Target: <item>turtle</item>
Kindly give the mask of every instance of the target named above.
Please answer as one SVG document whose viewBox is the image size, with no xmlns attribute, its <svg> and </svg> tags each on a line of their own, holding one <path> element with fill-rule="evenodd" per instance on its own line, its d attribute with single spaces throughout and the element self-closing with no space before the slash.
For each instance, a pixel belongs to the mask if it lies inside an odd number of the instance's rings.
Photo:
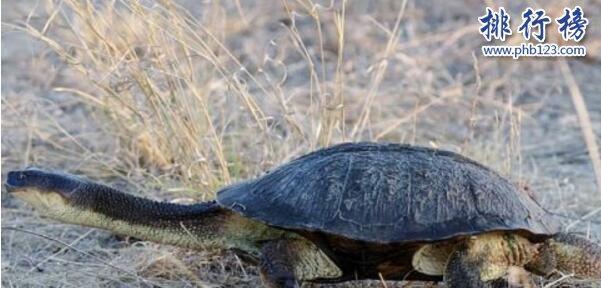
<svg viewBox="0 0 601 288">
<path fill-rule="evenodd" d="M 80 176 L 35 168 L 8 172 L 5 186 L 8 192 L 28 203 L 50 218 L 69 223 L 95 227 L 146 240 L 199 250 L 207 249 L 232 250 L 243 259 L 259 266 L 259 273 L 265 287 L 298 287 L 304 283 L 333 283 L 364 279 L 408 280 L 445 282 L 448 287 L 507 287 L 508 270 L 519 268 L 537 275 L 548 276 L 561 272 L 589 279 L 601 279 L 601 246 L 577 234 L 561 232 L 560 221 L 512 183 L 501 175 L 477 162 L 454 152 L 405 144 L 359 142 L 339 144 L 320 149 L 297 158 L 258 177 L 227 186 L 218 191 L 215 200 L 191 204 L 160 202 L 128 194 Z"/>
</svg>

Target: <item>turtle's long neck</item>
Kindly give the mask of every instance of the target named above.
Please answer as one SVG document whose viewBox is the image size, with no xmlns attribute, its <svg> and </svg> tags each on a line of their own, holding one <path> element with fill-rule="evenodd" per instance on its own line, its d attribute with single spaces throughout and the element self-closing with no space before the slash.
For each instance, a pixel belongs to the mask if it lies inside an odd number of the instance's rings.
<svg viewBox="0 0 601 288">
<path fill-rule="evenodd" d="M 66 222 L 105 229 L 117 233 L 157 242 L 196 249 L 231 248 L 248 245 L 246 239 L 255 237 L 272 237 L 273 229 L 254 221 L 246 219 L 233 212 L 223 209 L 215 201 L 189 205 L 185 205 L 155 201 L 127 194 L 104 185 L 93 183 L 87 183 L 74 192 L 64 212 L 50 216 Z M 244 241 L 240 243 L 235 241 Z"/>
</svg>

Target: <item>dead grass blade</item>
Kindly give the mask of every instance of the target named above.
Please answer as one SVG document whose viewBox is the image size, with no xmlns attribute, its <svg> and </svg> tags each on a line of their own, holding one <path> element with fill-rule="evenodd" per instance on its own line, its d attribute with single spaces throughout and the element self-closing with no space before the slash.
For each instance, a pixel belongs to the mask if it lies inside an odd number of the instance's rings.
<svg viewBox="0 0 601 288">
<path fill-rule="evenodd" d="M 580 125 L 589 155 L 591 161 L 594 169 L 598 190 L 601 197 L 601 157 L 593 128 L 583 95 L 582 94 L 577 82 L 568 64 L 564 59 L 558 60 L 560 69 L 563 75 L 571 95 L 573 103 L 577 113 Z"/>
<path fill-rule="evenodd" d="M 398 42 L 400 24 L 406 8 L 407 0 L 404 0 L 396 18 L 394 26 L 381 59 L 377 65 L 369 90 L 365 99 L 361 113 L 358 120 L 351 133 L 350 138 L 356 140 L 356 137 L 359 132 L 364 130 L 370 116 L 371 107 L 385 73 L 388 66 L 388 56 L 396 49 Z"/>
</svg>

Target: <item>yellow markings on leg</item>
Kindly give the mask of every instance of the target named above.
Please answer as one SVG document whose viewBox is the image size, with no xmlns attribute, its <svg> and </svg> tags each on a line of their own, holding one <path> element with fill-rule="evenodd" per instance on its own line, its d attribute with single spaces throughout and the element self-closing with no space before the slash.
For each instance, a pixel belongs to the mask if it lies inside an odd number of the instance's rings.
<svg viewBox="0 0 601 288">
<path fill-rule="evenodd" d="M 477 263 L 481 263 L 481 279 L 484 281 L 494 280 L 503 277 L 507 273 L 507 269 L 511 266 L 515 266 L 522 267 L 532 259 L 536 253 L 536 248 L 529 240 L 515 233 L 503 232 L 492 232 L 473 236 L 468 241 L 468 257 Z"/>
<path fill-rule="evenodd" d="M 536 247 L 525 238 L 515 233 L 501 232 L 491 232 L 470 237 L 466 239 L 468 246 L 468 257 L 475 263 L 481 263 L 481 279 L 485 281 L 497 279 L 504 276 L 510 266 L 522 267 L 532 259 L 536 252 Z M 413 268 L 417 271 L 427 275 L 438 276 L 443 275 L 446 265 L 451 254 L 456 248 L 456 242 L 441 242 L 439 243 L 425 244 L 413 255 L 412 262 Z"/>
<path fill-rule="evenodd" d="M 289 251 L 292 257 L 291 257 L 294 273 L 298 280 L 310 280 L 322 278 L 326 279 L 329 278 L 337 278 L 342 276 L 342 272 L 339 268 L 324 252 L 311 242 L 307 240 L 298 238 L 300 239 L 290 240 Z"/>
</svg>

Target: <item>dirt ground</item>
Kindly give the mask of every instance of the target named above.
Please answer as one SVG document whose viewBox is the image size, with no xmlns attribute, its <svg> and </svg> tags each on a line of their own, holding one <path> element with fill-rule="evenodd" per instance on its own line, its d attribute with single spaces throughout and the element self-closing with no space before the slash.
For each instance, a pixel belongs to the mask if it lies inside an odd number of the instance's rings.
<svg viewBox="0 0 601 288">
<path fill-rule="evenodd" d="M 601 12 L 600 1 L 548 1 L 533 3 L 555 17 L 566 6 L 580 5 L 591 23 L 584 41 L 589 56 L 576 59 L 504 59 L 483 57 L 479 48 L 486 43 L 478 32 L 477 17 L 484 15 L 485 7 L 503 5 L 516 19 L 527 4 L 468 1 L 327 1 L 312 3 L 305 1 L 179 1 L 174 5 L 168 1 L 109 1 L 41 1 L 2 1 L 2 180 L 10 169 L 37 166 L 80 174 L 153 199 L 191 198 L 198 201 L 211 199 L 218 187 L 256 175 L 315 148 L 346 141 L 370 140 L 409 143 L 452 150 L 476 159 L 507 176 L 547 209 L 561 216 L 566 230 L 580 233 L 600 244 L 601 240 L 601 194 L 582 127 L 590 124 L 595 142 L 601 143 Z M 99 230 L 63 224 L 46 219 L 2 190 L 2 287 L 259 287 L 258 271 L 231 254 L 191 251 L 130 239 Z M 541 287 L 601 287 L 599 283 L 560 275 L 551 279 L 534 278 Z M 422 287 L 435 284 L 379 282 L 343 283 L 335 287 Z M 589 121 L 584 120 L 573 105 L 574 94 L 582 94 Z M 507 42 L 521 43 L 521 35 Z"/>
</svg>

